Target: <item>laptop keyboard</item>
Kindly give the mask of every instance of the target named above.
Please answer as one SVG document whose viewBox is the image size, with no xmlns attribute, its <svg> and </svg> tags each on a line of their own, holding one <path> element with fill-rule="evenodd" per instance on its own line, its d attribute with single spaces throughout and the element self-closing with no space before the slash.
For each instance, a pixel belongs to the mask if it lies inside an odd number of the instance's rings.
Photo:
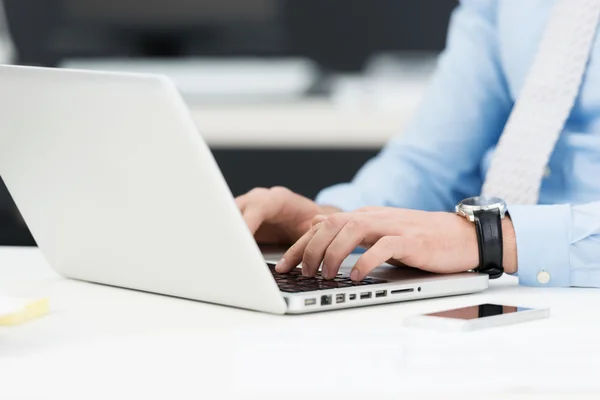
<svg viewBox="0 0 600 400">
<path fill-rule="evenodd" d="M 333 280 L 327 280 L 321 276 L 319 271 L 315 277 L 304 277 L 298 268 L 286 274 L 282 274 L 275 271 L 275 266 L 271 264 L 267 264 L 277 283 L 281 291 L 289 293 L 295 293 L 342 288 L 346 288 L 376 284 L 386 283 L 386 280 L 371 278 L 366 277 L 363 281 L 357 282 L 352 281 L 349 277 L 338 274 Z"/>
</svg>

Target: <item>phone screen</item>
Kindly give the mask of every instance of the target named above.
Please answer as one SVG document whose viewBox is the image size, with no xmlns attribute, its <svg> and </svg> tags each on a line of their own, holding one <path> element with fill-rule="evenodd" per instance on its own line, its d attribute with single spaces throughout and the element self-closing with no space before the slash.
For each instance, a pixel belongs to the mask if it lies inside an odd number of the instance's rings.
<svg viewBox="0 0 600 400">
<path fill-rule="evenodd" d="M 495 316 L 504 314 L 508 314 L 522 312 L 531 310 L 533 309 L 528 308 L 490 304 L 483 304 L 479 305 L 433 313 L 425 315 L 429 316 L 465 320 L 472 320 Z"/>
</svg>

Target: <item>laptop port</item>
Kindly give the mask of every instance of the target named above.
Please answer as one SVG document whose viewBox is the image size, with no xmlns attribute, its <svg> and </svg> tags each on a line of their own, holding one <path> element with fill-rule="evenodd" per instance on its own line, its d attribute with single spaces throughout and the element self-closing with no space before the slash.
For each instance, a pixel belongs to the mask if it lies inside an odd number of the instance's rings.
<svg viewBox="0 0 600 400">
<path fill-rule="evenodd" d="M 337 294 L 336 297 L 336 303 L 344 303 L 345 301 L 345 294 Z"/>
<path fill-rule="evenodd" d="M 325 295 L 321 297 L 321 306 L 330 305 L 332 304 L 332 299 L 331 295 Z"/>
<path fill-rule="evenodd" d="M 348 298 L 350 299 L 348 300 L 355 300 L 356 298 L 356 294 L 350 294 Z"/>
<path fill-rule="evenodd" d="M 316 304 L 316 300 L 315 298 L 311 298 L 309 299 L 305 299 L 305 303 L 304 301 L 305 306 L 309 306 L 314 305 Z"/>
<path fill-rule="evenodd" d="M 376 291 L 375 296 L 376 298 L 385 297 L 387 296 L 387 290 L 378 290 L 380 291 Z"/>
<path fill-rule="evenodd" d="M 414 292 L 414 288 L 410 288 L 408 289 L 404 289 L 390 291 L 392 295 L 396 294 L 407 293 Z"/>
<path fill-rule="evenodd" d="M 372 297 L 372 293 L 370 292 L 365 292 L 360 294 L 360 297 L 361 301 L 363 299 L 368 299 Z"/>
</svg>

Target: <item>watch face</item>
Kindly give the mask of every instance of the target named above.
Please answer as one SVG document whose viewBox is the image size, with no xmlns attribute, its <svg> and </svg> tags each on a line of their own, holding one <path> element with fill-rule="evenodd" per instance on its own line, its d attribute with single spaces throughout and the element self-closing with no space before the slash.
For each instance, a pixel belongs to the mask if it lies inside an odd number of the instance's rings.
<svg viewBox="0 0 600 400">
<path fill-rule="evenodd" d="M 472 222 L 474 222 L 476 217 L 475 214 L 480 211 L 491 210 L 497 209 L 500 213 L 501 218 L 504 218 L 507 208 L 506 204 L 501 198 L 485 197 L 480 196 L 466 199 L 460 202 L 456 207 L 456 212 L 460 215 L 468 218 Z"/>
<path fill-rule="evenodd" d="M 474 197 L 463 200 L 461 203 L 463 206 L 474 207 L 484 207 L 496 205 L 501 205 L 505 202 L 501 199 L 493 197 L 484 197 Z"/>
</svg>

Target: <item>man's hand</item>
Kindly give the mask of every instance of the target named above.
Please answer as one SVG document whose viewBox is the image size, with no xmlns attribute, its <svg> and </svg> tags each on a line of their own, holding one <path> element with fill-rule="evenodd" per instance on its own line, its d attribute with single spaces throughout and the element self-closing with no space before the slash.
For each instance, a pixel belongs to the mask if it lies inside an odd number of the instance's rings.
<svg viewBox="0 0 600 400">
<path fill-rule="evenodd" d="M 340 211 L 321 207 L 311 200 L 282 187 L 275 187 L 270 189 L 256 188 L 246 194 L 236 198 L 236 202 L 242 213 L 245 221 L 251 231 L 255 236 L 256 241 L 261 244 L 285 244 L 290 245 L 295 242 L 310 229 L 315 216 Z"/>
<path fill-rule="evenodd" d="M 322 275 L 329 280 L 335 277 L 343 260 L 358 246 L 369 249 L 359 258 L 351 273 L 352 280 L 362 280 L 376 267 L 388 261 L 396 262 L 435 273 L 454 273 L 472 270 L 479 265 L 478 243 L 474 226 L 464 218 L 451 213 L 417 211 L 391 208 L 373 207 L 350 213 L 341 213 L 324 216 L 287 251 L 277 266 L 277 272 L 288 272 L 302 262 L 303 275 L 314 276 L 322 263 Z M 514 246 L 514 233 L 506 235 L 505 245 Z M 516 249 L 506 249 L 505 253 L 516 254 Z M 510 261 L 516 264 L 516 259 Z"/>
</svg>

